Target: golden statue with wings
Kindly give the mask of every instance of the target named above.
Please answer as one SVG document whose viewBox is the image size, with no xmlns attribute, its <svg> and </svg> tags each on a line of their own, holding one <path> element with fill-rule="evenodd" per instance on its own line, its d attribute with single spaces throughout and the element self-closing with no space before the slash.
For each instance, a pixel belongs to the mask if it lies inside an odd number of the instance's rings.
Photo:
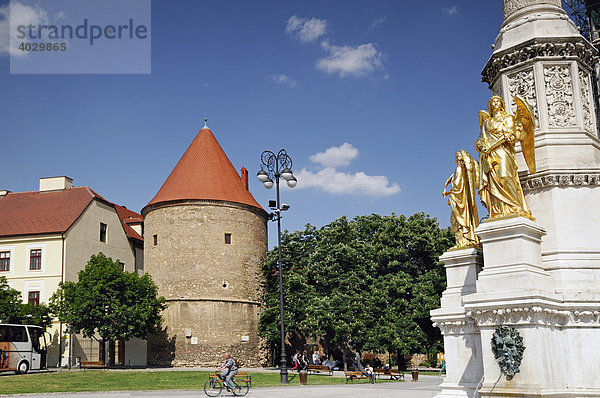
<svg viewBox="0 0 600 398">
<path fill-rule="evenodd" d="M 525 99 L 519 96 L 515 96 L 517 111 L 515 116 L 506 113 L 504 100 L 498 96 L 492 96 L 488 103 L 488 112 L 481 110 L 479 114 L 481 133 L 475 144 L 475 148 L 480 154 L 480 162 L 481 172 L 479 188 L 479 194 L 484 204 L 488 210 L 490 219 L 507 216 L 517 215 L 534 219 L 527 204 L 520 184 L 515 156 L 515 141 L 520 141 L 523 154 L 530 173 L 535 173 L 534 131 L 535 127 L 535 120 L 533 111 Z"/>
<path fill-rule="evenodd" d="M 479 238 L 475 233 L 475 229 L 479 224 L 476 195 L 475 191 L 479 184 L 480 175 L 480 168 L 478 162 L 472 158 L 470 154 L 464 150 L 460 150 L 455 156 L 457 166 L 454 173 L 447 180 L 442 195 L 448 198 L 448 203 L 451 207 L 451 229 L 455 236 L 456 242 L 455 248 L 459 248 L 476 247 L 480 246 Z M 450 185 L 450 190 L 446 191 L 447 186 Z"/>
</svg>

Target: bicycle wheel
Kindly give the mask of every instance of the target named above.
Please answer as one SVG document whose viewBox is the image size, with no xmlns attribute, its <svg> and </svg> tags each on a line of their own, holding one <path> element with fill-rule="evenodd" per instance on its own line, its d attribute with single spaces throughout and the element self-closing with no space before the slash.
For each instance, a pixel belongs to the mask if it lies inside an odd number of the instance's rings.
<svg viewBox="0 0 600 398">
<path fill-rule="evenodd" d="M 212 397 L 216 397 L 220 395 L 222 391 L 223 387 L 222 383 L 216 379 L 210 378 L 204 385 L 204 391 L 207 396 Z"/>
<path fill-rule="evenodd" d="M 236 389 L 233 390 L 233 394 L 236 396 L 245 396 L 249 391 L 249 387 L 247 381 L 243 380 L 235 380 L 234 383 L 236 385 Z"/>
</svg>

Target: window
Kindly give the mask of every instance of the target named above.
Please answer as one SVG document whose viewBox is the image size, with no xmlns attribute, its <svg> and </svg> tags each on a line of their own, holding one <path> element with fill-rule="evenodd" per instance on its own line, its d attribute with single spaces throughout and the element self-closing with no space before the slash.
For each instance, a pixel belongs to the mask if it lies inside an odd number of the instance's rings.
<svg viewBox="0 0 600 398">
<path fill-rule="evenodd" d="M 28 337 L 24 326 L 18 326 L 0 325 L 0 342 L 28 342 Z"/>
<path fill-rule="evenodd" d="M 29 291 L 28 294 L 28 304 L 39 305 L 40 301 L 40 292 L 38 291 Z"/>
<path fill-rule="evenodd" d="M 106 243 L 107 231 L 107 225 L 103 223 L 100 223 L 100 241 Z"/>
<path fill-rule="evenodd" d="M 11 252 L 9 251 L 2 251 L 4 252 L 0 252 L 0 271 L 10 271 L 10 256 Z"/>
<path fill-rule="evenodd" d="M 121 271 L 124 271 L 125 264 L 123 262 L 119 262 L 120 268 L 121 266 Z"/>
<path fill-rule="evenodd" d="M 225 233 L 224 236 L 224 240 L 225 244 L 231 244 L 231 238 L 232 234 L 230 233 Z"/>
<path fill-rule="evenodd" d="M 42 250 L 40 249 L 31 249 L 30 252 L 30 270 L 41 270 L 41 260 Z"/>
<path fill-rule="evenodd" d="M 158 237 L 155 233 L 155 235 L 153 235 L 153 245 L 156 246 L 157 246 L 158 242 Z"/>
</svg>

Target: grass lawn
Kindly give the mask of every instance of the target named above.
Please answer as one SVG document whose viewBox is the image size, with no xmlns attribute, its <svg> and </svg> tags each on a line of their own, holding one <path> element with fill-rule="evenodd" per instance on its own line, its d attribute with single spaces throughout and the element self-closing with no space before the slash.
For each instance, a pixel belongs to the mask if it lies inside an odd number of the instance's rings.
<svg viewBox="0 0 600 398">
<path fill-rule="evenodd" d="M 181 389 L 188 390 L 197 389 L 202 390 L 209 372 L 181 371 L 121 371 L 88 370 L 79 371 L 17 375 L 0 375 L 0 394 L 65 392 L 88 391 L 146 390 L 172 390 Z M 280 386 L 280 373 L 250 373 L 252 381 L 252 387 Z M 308 378 L 308 385 L 345 384 L 344 378 L 310 374 Z M 290 385 L 299 385 L 298 373 L 290 373 Z M 361 380 L 356 383 L 365 382 Z"/>
</svg>

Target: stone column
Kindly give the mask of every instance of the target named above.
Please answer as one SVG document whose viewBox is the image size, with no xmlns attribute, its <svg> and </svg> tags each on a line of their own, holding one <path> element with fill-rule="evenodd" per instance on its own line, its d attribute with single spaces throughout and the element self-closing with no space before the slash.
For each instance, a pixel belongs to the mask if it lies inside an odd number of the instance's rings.
<svg viewBox="0 0 600 398">
<path fill-rule="evenodd" d="M 560 397 L 600 396 L 600 378 L 591 375 L 600 375 L 600 361 L 583 359 L 600 346 L 600 152 L 600 142 L 596 125 L 595 106 L 592 96 L 591 71 L 597 63 L 597 50 L 579 34 L 577 28 L 561 8 L 559 0 L 503 0 L 504 20 L 493 47 L 493 52 L 481 74 L 492 91 L 505 99 L 511 114 L 515 111 L 514 96 L 519 93 L 533 105 L 536 119 L 535 150 L 537 173 L 529 174 L 520 153 L 517 158 L 524 195 L 537 222 L 547 233 L 541 237 L 541 262 L 536 268 L 526 259 L 520 268 L 527 271 L 527 278 L 509 277 L 507 271 L 503 280 L 495 281 L 491 272 L 494 267 L 500 272 L 504 259 L 500 257 L 497 266 L 492 266 L 484 243 L 484 267 L 477 285 L 477 294 L 469 296 L 465 306 L 481 330 L 486 379 L 482 396 L 496 396 L 501 387 L 515 396 L 538 396 L 545 394 Z M 522 373 L 516 375 L 510 383 L 495 380 L 497 367 L 486 353 L 492 330 L 499 324 L 513 325 L 522 333 L 526 347 Z M 503 248 L 507 264 L 514 269 L 514 251 Z M 514 283 L 521 288 L 512 290 L 502 290 Z M 532 288 L 542 286 L 535 295 Z M 522 287 L 532 284 L 531 290 Z"/>
<path fill-rule="evenodd" d="M 536 117 L 535 148 L 537 173 L 529 175 L 521 154 L 517 154 L 521 180 L 526 199 L 538 223 L 546 229 L 547 233 L 542 242 L 543 267 L 549 271 L 558 291 L 573 296 L 582 289 L 592 292 L 594 288 L 587 281 L 600 279 L 600 212 L 594 210 L 600 201 L 600 143 L 596 129 L 595 108 L 592 93 L 591 72 L 596 62 L 596 49 L 580 35 L 576 27 L 561 7 L 559 0 L 504 0 L 504 21 L 494 45 L 494 50 L 482 73 L 492 92 L 504 98 L 511 113 L 515 113 L 514 95 L 522 95 L 532 106 Z"/>
<path fill-rule="evenodd" d="M 447 278 L 447 287 L 442 296 L 440 309 L 431 311 L 433 324 L 440 328 L 443 335 L 446 365 L 446 376 L 441 386 L 442 390 L 435 398 L 464 397 L 472 398 L 476 396 L 476 391 L 483 374 L 482 352 L 479 332 L 474 321 L 466 316 L 463 301 L 465 296 L 475 293 L 477 276 L 482 266 L 482 259 L 481 250 L 473 248 L 467 249 L 449 250 L 440 257 L 440 261 L 444 262 Z"/>
</svg>

